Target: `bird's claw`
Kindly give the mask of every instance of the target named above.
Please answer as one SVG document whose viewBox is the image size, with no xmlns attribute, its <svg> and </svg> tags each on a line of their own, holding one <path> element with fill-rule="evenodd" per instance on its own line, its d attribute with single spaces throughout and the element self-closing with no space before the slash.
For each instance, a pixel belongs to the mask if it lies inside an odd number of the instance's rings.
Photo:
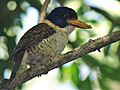
<svg viewBox="0 0 120 90">
<path fill-rule="evenodd" d="M 41 67 L 46 70 L 43 70 L 46 72 L 43 73 L 38 75 L 38 77 L 41 77 L 42 74 L 48 74 L 49 69 L 48 69 L 47 65 L 42 65 Z"/>
</svg>

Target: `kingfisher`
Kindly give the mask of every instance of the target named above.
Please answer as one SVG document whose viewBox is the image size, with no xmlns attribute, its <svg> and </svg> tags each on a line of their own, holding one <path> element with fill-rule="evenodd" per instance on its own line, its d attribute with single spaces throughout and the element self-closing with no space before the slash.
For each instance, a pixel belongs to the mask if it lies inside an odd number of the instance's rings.
<svg viewBox="0 0 120 90">
<path fill-rule="evenodd" d="M 22 72 L 25 71 L 23 67 L 26 65 L 29 65 L 30 67 L 35 66 L 45 65 L 45 62 L 51 57 L 53 57 L 57 55 L 60 55 L 66 45 L 68 41 L 68 38 L 71 33 L 76 27 L 79 28 L 85 29 L 89 29 L 93 28 L 89 25 L 79 20 L 78 21 L 78 16 L 76 12 L 72 9 L 67 7 L 58 7 L 54 9 L 53 9 L 49 15 L 47 16 L 43 22 L 36 25 L 27 31 L 22 37 L 13 51 L 11 58 L 14 62 L 14 65 L 13 70 L 11 75 L 10 80 L 13 80 L 16 76 L 18 71 L 21 70 Z"/>
</svg>

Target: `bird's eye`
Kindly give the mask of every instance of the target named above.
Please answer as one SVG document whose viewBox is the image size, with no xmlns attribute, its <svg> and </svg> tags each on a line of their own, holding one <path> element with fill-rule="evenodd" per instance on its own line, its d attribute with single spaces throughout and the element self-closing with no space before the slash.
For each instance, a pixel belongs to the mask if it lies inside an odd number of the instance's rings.
<svg viewBox="0 0 120 90">
<path fill-rule="evenodd" d="M 62 16 L 65 18 L 68 18 L 68 14 Z"/>
<path fill-rule="evenodd" d="M 62 16 L 65 18 L 66 18 L 66 15 Z"/>
</svg>

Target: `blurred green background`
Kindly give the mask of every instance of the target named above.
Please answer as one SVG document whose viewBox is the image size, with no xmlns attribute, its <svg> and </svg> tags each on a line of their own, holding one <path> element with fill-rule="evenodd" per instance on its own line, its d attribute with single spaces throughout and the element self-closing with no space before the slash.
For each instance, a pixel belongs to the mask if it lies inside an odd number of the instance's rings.
<svg viewBox="0 0 120 90">
<path fill-rule="evenodd" d="M 38 88 L 37 90 L 67 90 L 69 87 L 69 90 L 120 90 L 120 41 L 115 43 L 105 47 L 105 48 L 101 49 L 101 53 L 97 51 L 90 53 L 90 54 L 71 62 L 64 65 L 55 71 L 49 71 L 51 72 L 47 74 L 49 75 L 39 77 L 51 82 L 48 82 L 50 85 L 49 85 L 43 81 L 45 80 L 40 79 L 44 86 L 42 89 L 42 84 L 38 84 L 39 86 L 32 87 L 33 84 L 35 83 L 31 81 L 24 85 L 19 87 L 19 90 L 33 90 L 33 88 Z M 12 53 L 13 50 L 20 38 L 25 32 L 33 26 L 36 25 L 39 19 L 39 13 L 41 8 L 41 4 L 45 1 L 43 0 L 0 0 L 0 82 L 5 78 L 9 78 L 13 65 L 9 58 Z M 52 9 L 61 5 L 73 8 L 78 14 L 80 19 L 85 22 L 90 24 L 93 28 L 93 30 L 82 30 L 76 29 L 70 36 L 68 44 L 63 52 L 64 53 L 65 53 L 78 47 L 90 39 L 98 38 L 117 30 L 120 30 L 120 0 L 52 0 L 52 1 L 48 8 L 47 13 L 49 13 Z M 53 79 L 47 80 L 51 77 L 55 79 Z M 55 84 L 53 85 L 50 84 L 50 83 Z"/>
</svg>

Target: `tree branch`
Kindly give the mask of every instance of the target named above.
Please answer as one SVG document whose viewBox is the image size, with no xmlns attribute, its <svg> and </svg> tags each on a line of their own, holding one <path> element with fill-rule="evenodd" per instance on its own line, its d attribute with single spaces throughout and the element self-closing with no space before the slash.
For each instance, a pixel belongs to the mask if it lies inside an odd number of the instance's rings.
<svg viewBox="0 0 120 90">
<path fill-rule="evenodd" d="M 39 23 L 42 23 L 44 20 L 46 16 L 46 12 L 48 5 L 49 4 L 51 0 L 45 0 L 44 4 L 42 5 L 41 10 L 40 16 Z"/>
<path fill-rule="evenodd" d="M 82 45 L 81 47 L 67 53 L 63 55 L 61 55 L 54 57 L 50 58 L 50 60 L 46 62 L 46 66 L 32 67 L 28 69 L 23 73 L 21 74 L 12 81 L 9 86 L 10 89 L 13 88 L 17 87 L 22 84 L 33 78 L 37 76 L 39 76 L 43 74 L 45 74 L 49 71 L 51 70 L 59 67 L 66 63 L 67 63 L 73 60 L 83 56 L 90 53 L 91 52 L 92 52 L 108 45 L 115 42 L 120 40 L 120 31 L 115 31 L 117 32 L 114 32 L 109 35 L 104 36 L 91 41 L 91 40 Z M 0 90 L 2 90 L 1 88 Z"/>
</svg>

